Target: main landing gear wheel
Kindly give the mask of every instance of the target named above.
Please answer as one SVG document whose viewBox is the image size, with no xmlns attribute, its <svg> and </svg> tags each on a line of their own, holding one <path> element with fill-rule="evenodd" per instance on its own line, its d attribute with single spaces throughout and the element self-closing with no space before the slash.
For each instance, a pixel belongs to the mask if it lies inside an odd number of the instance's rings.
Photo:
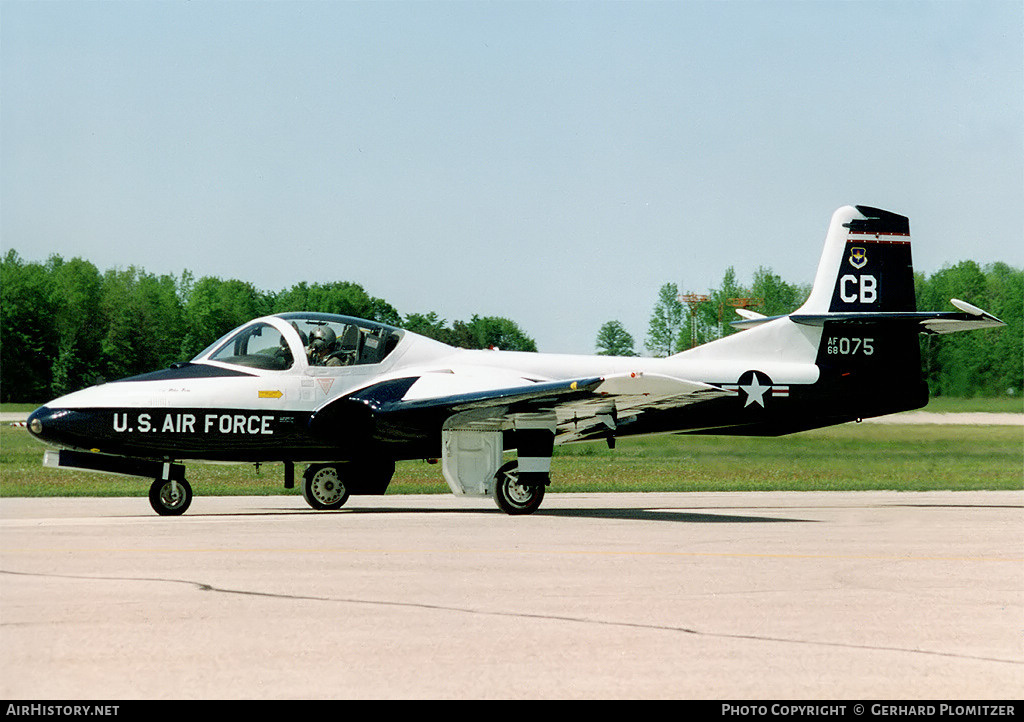
<svg viewBox="0 0 1024 722">
<path fill-rule="evenodd" d="M 331 465 L 312 465 L 305 470 L 302 492 L 304 499 L 313 509 L 322 510 L 338 509 L 347 501 L 349 494 L 345 484 L 341 466 Z"/>
<path fill-rule="evenodd" d="M 152 507 L 157 513 L 163 516 L 173 516 L 183 514 L 189 506 L 193 497 L 192 489 L 188 482 L 183 479 L 176 481 L 156 479 L 152 484 L 149 490 L 149 500 Z"/>
<path fill-rule="evenodd" d="M 495 475 L 494 500 L 500 509 L 510 515 L 523 515 L 532 513 L 538 509 L 544 497 L 545 489 L 544 485 L 520 485 L 519 480 L 517 461 L 505 463 Z"/>
</svg>

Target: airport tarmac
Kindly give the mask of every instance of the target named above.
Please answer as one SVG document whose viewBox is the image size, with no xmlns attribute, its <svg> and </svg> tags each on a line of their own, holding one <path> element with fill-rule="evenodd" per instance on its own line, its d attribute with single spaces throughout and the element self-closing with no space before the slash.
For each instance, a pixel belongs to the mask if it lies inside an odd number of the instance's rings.
<svg viewBox="0 0 1024 722">
<path fill-rule="evenodd" d="M 0 697 L 11 699 L 703 698 L 707 699 L 1019 699 L 1024 678 L 1024 492 L 865 492 L 549 494 L 540 512 L 523 518 L 503 515 L 489 500 L 426 495 L 355 497 L 339 512 L 313 512 L 300 497 L 196 497 L 186 516 L 156 517 L 145 498 L 0 499 Z"/>
</svg>

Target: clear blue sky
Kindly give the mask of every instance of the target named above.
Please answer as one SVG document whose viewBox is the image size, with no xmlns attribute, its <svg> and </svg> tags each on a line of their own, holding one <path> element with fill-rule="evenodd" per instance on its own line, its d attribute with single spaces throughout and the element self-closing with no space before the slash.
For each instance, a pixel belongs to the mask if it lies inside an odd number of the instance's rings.
<svg viewBox="0 0 1024 722">
<path fill-rule="evenodd" d="M 707 291 L 733 265 L 744 284 L 762 264 L 793 283 L 811 281 L 829 217 L 842 204 L 869 204 L 910 215 L 916 269 L 929 273 L 964 259 L 1024 266 L 1024 10 L 1022 2 L 162 2 L 0 2 L 0 244 L 30 260 L 81 255 L 102 269 L 135 265 L 152 272 L 238 278 L 275 292 L 299 281 L 354 280 L 404 313 L 434 311 L 450 321 L 476 314 L 512 317 L 547 351 L 591 353 L 601 323 L 621 319 L 641 349 L 659 286 L 673 280 L 685 291 Z"/>
</svg>

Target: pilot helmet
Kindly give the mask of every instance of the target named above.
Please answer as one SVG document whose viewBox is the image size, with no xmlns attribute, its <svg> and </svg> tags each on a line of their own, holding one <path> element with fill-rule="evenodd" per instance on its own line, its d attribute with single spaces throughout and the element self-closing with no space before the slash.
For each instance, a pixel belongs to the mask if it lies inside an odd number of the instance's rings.
<svg viewBox="0 0 1024 722">
<path fill-rule="evenodd" d="M 336 334 L 329 326 L 319 326 L 310 333 L 310 348 L 318 352 L 322 353 L 333 349 L 336 343 Z"/>
</svg>

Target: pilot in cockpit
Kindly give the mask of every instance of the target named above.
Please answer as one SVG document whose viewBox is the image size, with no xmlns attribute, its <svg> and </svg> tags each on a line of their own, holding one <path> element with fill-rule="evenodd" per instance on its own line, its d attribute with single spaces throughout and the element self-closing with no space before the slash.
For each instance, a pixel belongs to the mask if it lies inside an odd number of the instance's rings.
<svg viewBox="0 0 1024 722">
<path fill-rule="evenodd" d="M 335 333 L 329 326 L 318 326 L 309 334 L 309 345 L 305 348 L 310 365 L 318 366 L 340 366 L 341 362 L 335 354 L 337 346 L 337 338 Z"/>
<path fill-rule="evenodd" d="M 339 342 L 336 332 L 327 325 L 317 326 L 310 334 L 306 351 L 310 365 L 321 366 L 348 366 L 356 363 L 360 336 L 358 327 L 351 325 L 345 327 L 342 338 Z"/>
</svg>

